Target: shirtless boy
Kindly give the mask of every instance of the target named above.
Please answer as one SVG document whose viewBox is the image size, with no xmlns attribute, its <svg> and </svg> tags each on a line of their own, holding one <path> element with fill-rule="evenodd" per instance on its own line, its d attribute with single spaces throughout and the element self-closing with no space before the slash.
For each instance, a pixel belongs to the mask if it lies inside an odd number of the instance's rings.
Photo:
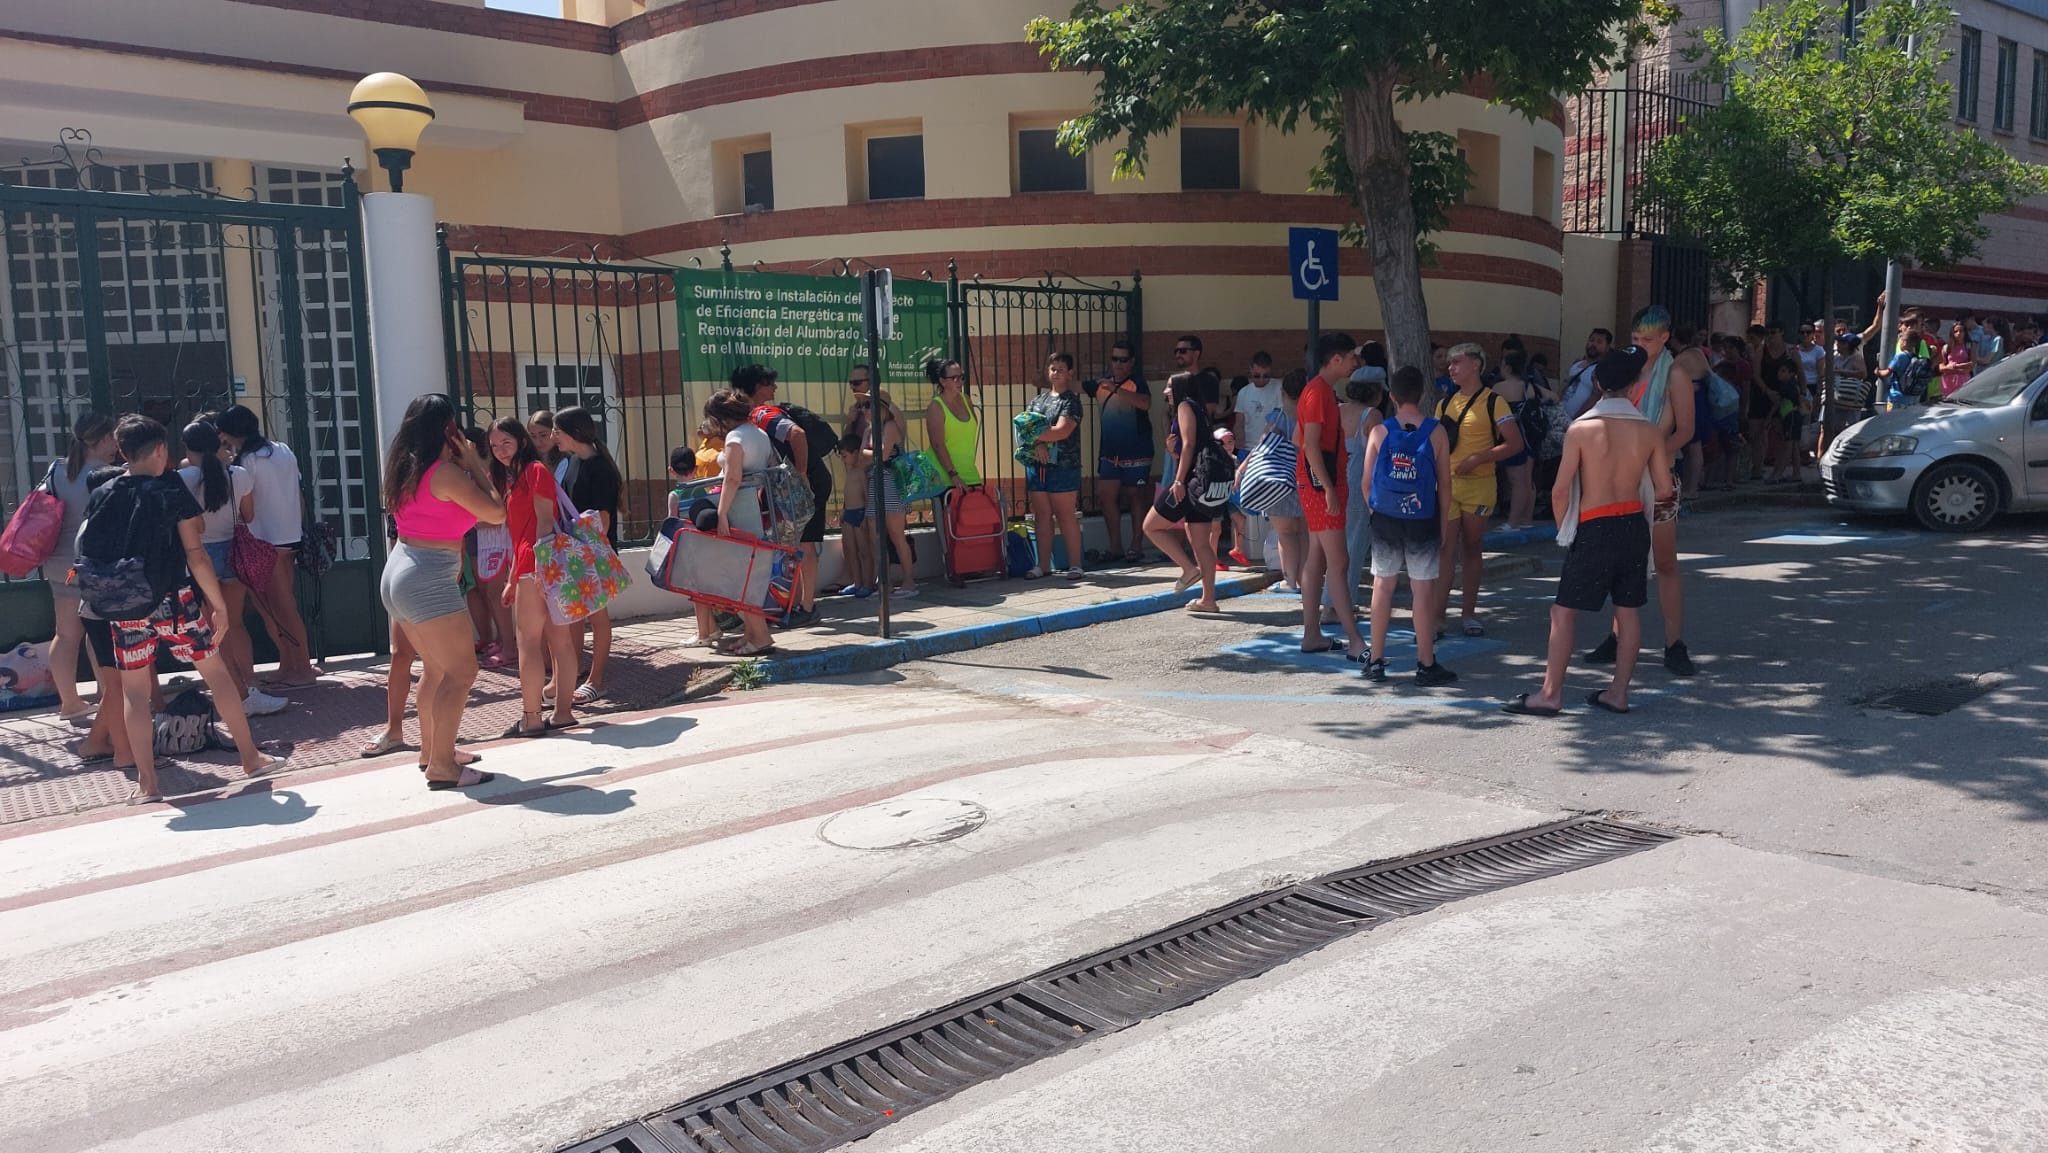
<svg viewBox="0 0 2048 1153">
<path fill-rule="evenodd" d="M 1648 568 L 1652 537 L 1648 510 L 1644 504 L 1646 476 L 1656 504 L 1674 499 L 1674 485 L 1666 432 L 1627 399 L 1647 359 L 1642 349 L 1610 351 L 1594 370 L 1600 399 L 1588 413 L 1569 427 L 1553 495 L 1553 508 L 1576 511 L 1575 527 L 1553 607 L 1544 680 L 1540 692 L 1520 695 L 1502 707 L 1517 715 L 1555 717 L 1562 711 L 1564 679 L 1573 647 L 1577 613 L 1600 611 L 1611 597 L 1618 643 L 1611 685 L 1586 697 L 1589 706 L 1613 713 L 1629 712 L 1628 691 L 1641 636 L 1640 609 L 1648 600 Z"/>
</svg>

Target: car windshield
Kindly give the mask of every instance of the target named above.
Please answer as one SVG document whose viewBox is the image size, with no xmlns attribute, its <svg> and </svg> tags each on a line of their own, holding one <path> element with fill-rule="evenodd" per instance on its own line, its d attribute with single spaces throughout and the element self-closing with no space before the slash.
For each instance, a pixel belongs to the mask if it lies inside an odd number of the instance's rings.
<svg viewBox="0 0 2048 1153">
<path fill-rule="evenodd" d="M 2048 346 L 2038 346 L 2018 353 L 1984 370 L 1946 399 L 1945 403 L 1976 407 L 1995 407 L 2009 403 L 2048 368 Z"/>
</svg>

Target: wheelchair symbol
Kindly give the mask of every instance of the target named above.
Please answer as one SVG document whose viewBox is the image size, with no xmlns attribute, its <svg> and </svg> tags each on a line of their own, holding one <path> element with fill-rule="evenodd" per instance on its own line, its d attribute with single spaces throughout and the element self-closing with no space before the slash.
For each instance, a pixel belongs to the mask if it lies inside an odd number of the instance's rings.
<svg viewBox="0 0 2048 1153">
<path fill-rule="evenodd" d="M 1298 270 L 1298 280 L 1304 291 L 1313 293 L 1319 291 L 1330 282 L 1323 266 L 1316 256 L 1314 240 L 1305 242 L 1306 255 Z"/>
</svg>

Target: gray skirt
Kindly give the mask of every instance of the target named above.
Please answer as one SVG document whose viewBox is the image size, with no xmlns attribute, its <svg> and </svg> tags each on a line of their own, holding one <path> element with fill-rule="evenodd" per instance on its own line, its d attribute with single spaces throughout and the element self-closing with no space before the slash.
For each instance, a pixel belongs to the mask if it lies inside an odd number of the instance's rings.
<svg viewBox="0 0 2048 1153">
<path fill-rule="evenodd" d="M 459 585 L 463 553 L 455 551 L 415 547 L 401 542 L 395 545 L 386 560 L 380 581 L 380 596 L 387 611 L 395 620 L 409 624 L 416 624 L 467 611 L 466 598 Z"/>
</svg>

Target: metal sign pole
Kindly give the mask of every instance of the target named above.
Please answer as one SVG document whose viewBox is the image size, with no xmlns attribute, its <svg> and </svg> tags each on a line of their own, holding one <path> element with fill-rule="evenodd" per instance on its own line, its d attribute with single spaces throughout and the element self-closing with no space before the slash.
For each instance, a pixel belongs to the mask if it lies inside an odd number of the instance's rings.
<svg viewBox="0 0 2048 1153">
<path fill-rule="evenodd" d="M 890 567 L 893 545 L 886 521 L 882 469 L 886 467 L 883 457 L 885 412 L 882 398 L 883 382 L 880 352 L 880 319 L 878 313 L 879 277 L 871 268 L 861 273 L 862 319 L 870 381 L 870 426 L 872 457 L 869 480 L 871 504 L 877 511 L 875 524 L 879 635 L 881 639 L 890 639 L 891 588 Z"/>
<path fill-rule="evenodd" d="M 1320 370 L 1320 365 L 1316 364 L 1316 352 L 1320 337 L 1320 299 L 1312 298 L 1307 301 L 1307 342 L 1304 361 L 1307 370 L 1312 374 Z"/>
</svg>

